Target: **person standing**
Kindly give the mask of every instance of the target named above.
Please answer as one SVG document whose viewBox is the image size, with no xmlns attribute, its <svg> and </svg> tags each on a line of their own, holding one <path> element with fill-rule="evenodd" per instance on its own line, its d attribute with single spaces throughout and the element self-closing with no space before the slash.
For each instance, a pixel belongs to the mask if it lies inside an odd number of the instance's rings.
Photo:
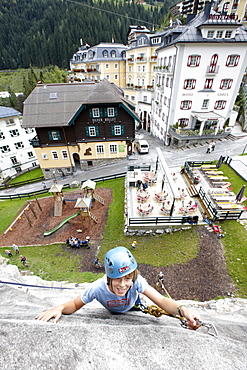
<svg viewBox="0 0 247 370">
<path fill-rule="evenodd" d="M 214 151 L 216 143 L 214 142 L 216 141 L 212 141 L 211 144 L 211 150 Z"/>
<path fill-rule="evenodd" d="M 13 244 L 12 247 L 14 250 L 17 256 L 20 252 L 19 249 L 19 247 L 15 244 Z"/>
<path fill-rule="evenodd" d="M 210 143 L 209 142 L 208 147 L 206 153 L 207 154 L 211 152 L 212 148 L 212 144 Z"/>
</svg>

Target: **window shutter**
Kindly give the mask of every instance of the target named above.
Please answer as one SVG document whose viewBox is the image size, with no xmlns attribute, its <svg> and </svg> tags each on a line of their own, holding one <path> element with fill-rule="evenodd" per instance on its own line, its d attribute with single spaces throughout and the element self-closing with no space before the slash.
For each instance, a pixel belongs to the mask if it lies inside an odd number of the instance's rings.
<svg viewBox="0 0 247 370">
<path fill-rule="evenodd" d="M 222 89 L 223 88 L 224 80 L 225 79 L 222 79 L 220 85 L 220 89 Z"/>
<path fill-rule="evenodd" d="M 235 64 L 233 65 L 237 66 L 239 62 L 240 56 L 241 55 L 238 55 L 235 60 Z"/>
<path fill-rule="evenodd" d="M 215 104 L 214 109 L 217 109 L 218 105 L 218 101 L 216 101 Z"/>
<path fill-rule="evenodd" d="M 124 127 L 125 126 L 121 125 L 121 135 L 124 135 Z"/>
<path fill-rule="evenodd" d="M 196 66 L 199 66 L 201 57 L 199 54 L 197 57 L 196 64 Z"/>
<path fill-rule="evenodd" d="M 182 101 L 181 100 L 180 109 L 183 109 L 184 102 Z"/>
<path fill-rule="evenodd" d="M 114 115 L 115 117 L 118 116 L 118 108 L 114 108 Z"/>
<path fill-rule="evenodd" d="M 191 109 L 192 103 L 192 101 L 189 101 L 188 104 L 188 109 Z"/>
<path fill-rule="evenodd" d="M 112 135 L 115 135 L 115 128 L 114 127 L 116 126 L 111 126 L 111 131 Z"/>
<path fill-rule="evenodd" d="M 231 56 L 229 54 L 226 61 L 226 66 L 229 66 Z"/>
<path fill-rule="evenodd" d="M 61 140 L 61 136 L 59 131 L 56 131 L 58 139 L 59 140 Z"/>
<path fill-rule="evenodd" d="M 184 87 L 182 88 L 186 89 L 187 87 L 187 80 L 184 80 Z"/>
<path fill-rule="evenodd" d="M 188 56 L 187 66 L 190 66 L 191 64 L 191 56 Z"/>
<path fill-rule="evenodd" d="M 195 89 L 196 81 L 197 80 L 193 79 L 192 84 L 192 89 Z"/>
<path fill-rule="evenodd" d="M 96 126 L 95 129 L 96 136 L 99 136 L 99 127 Z"/>
<path fill-rule="evenodd" d="M 229 80 L 228 89 L 230 89 L 232 87 L 233 79 L 231 79 Z"/>
<path fill-rule="evenodd" d="M 52 133 L 51 131 L 48 131 L 48 135 L 50 140 L 53 140 Z"/>
<path fill-rule="evenodd" d="M 93 116 L 92 109 L 89 109 L 89 115 L 92 119 Z"/>
<path fill-rule="evenodd" d="M 103 109 L 101 108 L 99 108 L 100 117 L 103 117 Z"/>
<path fill-rule="evenodd" d="M 104 108 L 104 117 L 108 117 L 108 113 L 107 108 Z"/>
<path fill-rule="evenodd" d="M 226 105 L 226 101 L 223 101 L 222 108 L 223 109 L 224 109 Z"/>
<path fill-rule="evenodd" d="M 89 129 L 90 128 L 86 127 L 85 126 L 86 136 L 89 136 Z"/>
</svg>

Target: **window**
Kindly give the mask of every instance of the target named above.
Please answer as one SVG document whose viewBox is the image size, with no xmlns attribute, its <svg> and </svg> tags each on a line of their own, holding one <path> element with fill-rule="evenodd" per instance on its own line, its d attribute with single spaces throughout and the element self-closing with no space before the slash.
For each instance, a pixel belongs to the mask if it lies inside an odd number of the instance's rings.
<svg viewBox="0 0 247 370">
<path fill-rule="evenodd" d="M 226 31 L 225 34 L 225 38 L 231 38 L 232 34 L 232 31 Z"/>
<path fill-rule="evenodd" d="M 27 153 L 29 158 L 35 157 L 34 156 L 34 155 L 32 151 Z"/>
<path fill-rule="evenodd" d="M 225 108 L 226 102 L 227 101 L 220 100 L 215 102 L 215 106 L 214 109 L 221 110 Z"/>
<path fill-rule="evenodd" d="M 109 64 L 108 63 L 105 65 L 106 69 L 109 69 Z"/>
<path fill-rule="evenodd" d="M 210 66 L 209 71 L 210 73 L 214 73 L 216 70 L 217 63 L 218 59 L 218 55 L 216 54 L 214 54 L 211 58 L 210 62 Z"/>
<path fill-rule="evenodd" d="M 112 50 L 114 51 L 111 51 L 111 57 L 114 57 L 112 58 L 116 57 L 116 51 Z"/>
<path fill-rule="evenodd" d="M 147 102 L 147 96 L 143 96 L 143 101 L 146 102 Z"/>
<path fill-rule="evenodd" d="M 2 153 L 6 153 L 10 151 L 10 149 L 9 145 L 5 145 L 5 146 L 0 147 L 0 149 Z"/>
<path fill-rule="evenodd" d="M 6 126 L 16 125 L 15 124 L 15 122 L 13 118 L 9 118 L 11 119 L 6 119 L 5 122 L 6 122 Z"/>
<path fill-rule="evenodd" d="M 19 164 L 19 162 L 15 156 L 14 157 L 10 157 L 11 161 L 13 165 Z"/>
<path fill-rule="evenodd" d="M 184 127 L 188 126 L 189 120 L 190 119 L 184 118 L 180 118 L 182 119 L 178 119 L 178 125 L 183 128 Z"/>
<path fill-rule="evenodd" d="M 61 136 L 59 131 L 55 131 L 56 130 L 52 131 L 48 131 L 48 135 L 50 140 L 54 141 L 55 140 L 61 140 Z"/>
<path fill-rule="evenodd" d="M 135 101 L 135 96 L 131 96 L 131 101 Z"/>
<path fill-rule="evenodd" d="M 187 66 L 191 67 L 195 67 L 199 66 L 201 57 L 202 56 L 195 54 L 191 55 L 188 56 Z"/>
<path fill-rule="evenodd" d="M 61 152 L 63 160 L 64 159 L 68 159 L 68 152 L 66 150 L 62 150 Z"/>
<path fill-rule="evenodd" d="M 88 126 L 90 127 L 86 127 L 86 136 L 90 136 L 90 137 L 94 136 L 98 136 L 99 134 L 99 128 L 96 126 Z"/>
<path fill-rule="evenodd" d="M 113 153 L 117 153 L 117 145 L 115 144 L 110 144 L 109 148 L 110 150 L 111 155 Z"/>
<path fill-rule="evenodd" d="M 143 72 L 145 72 L 145 66 L 143 66 L 142 69 Z"/>
<path fill-rule="evenodd" d="M 109 80 L 110 80 L 110 75 L 106 75 L 106 79 Z"/>
<path fill-rule="evenodd" d="M 204 89 L 212 89 L 213 81 L 213 79 L 207 79 L 205 80 Z"/>
<path fill-rule="evenodd" d="M 186 79 L 184 82 L 184 89 L 189 89 L 187 90 L 194 89 L 196 84 L 196 80 L 194 79 Z"/>
<path fill-rule="evenodd" d="M 0 132 L 0 140 L 6 139 L 5 138 L 5 137 L 3 133 L 4 132 Z"/>
<path fill-rule="evenodd" d="M 164 100 L 164 105 L 166 105 L 167 101 L 167 97 L 165 95 Z"/>
<path fill-rule="evenodd" d="M 29 134 L 34 132 L 34 129 L 32 128 L 26 128 L 24 129 L 26 134 Z"/>
<path fill-rule="evenodd" d="M 57 98 L 57 92 L 51 92 L 50 95 L 50 100 L 56 100 Z"/>
<path fill-rule="evenodd" d="M 117 73 L 114 77 L 115 80 L 118 80 L 118 76 Z"/>
<path fill-rule="evenodd" d="M 218 30 L 216 34 L 216 38 L 222 38 L 223 36 L 223 31 L 222 30 Z"/>
<path fill-rule="evenodd" d="M 227 2 L 225 3 L 224 3 L 222 11 L 225 13 L 227 13 L 227 12 L 229 8 L 229 4 L 231 3 Z"/>
<path fill-rule="evenodd" d="M 18 129 L 13 129 L 15 130 L 10 130 L 9 132 L 11 137 L 14 137 L 19 136 L 19 132 Z"/>
<path fill-rule="evenodd" d="M 92 110 L 92 114 L 93 118 L 97 118 L 100 117 L 100 112 L 99 108 L 93 108 Z"/>
<path fill-rule="evenodd" d="M 237 66 L 240 58 L 240 55 L 231 54 L 233 55 L 228 55 L 226 62 L 226 66 L 230 67 Z"/>
<path fill-rule="evenodd" d="M 114 66 L 116 70 L 118 68 L 118 64 L 116 64 Z"/>
<path fill-rule="evenodd" d="M 191 109 L 192 101 L 191 101 L 185 100 L 187 101 L 182 101 L 180 105 L 180 109 L 186 110 Z"/>
<path fill-rule="evenodd" d="M 209 105 L 209 99 L 204 99 L 202 105 L 202 109 L 207 109 Z"/>
<path fill-rule="evenodd" d="M 24 147 L 24 146 L 23 142 L 16 142 L 18 143 L 14 143 L 16 149 L 20 149 Z"/>
<path fill-rule="evenodd" d="M 104 50 L 103 52 L 103 56 L 104 58 L 108 57 L 108 51 Z"/>
<path fill-rule="evenodd" d="M 129 66 L 129 72 L 131 72 L 131 66 Z"/>
<path fill-rule="evenodd" d="M 48 155 L 46 153 L 42 153 L 42 159 L 46 160 L 47 158 L 48 160 Z"/>
<path fill-rule="evenodd" d="M 104 153 L 104 145 L 103 144 L 100 144 L 96 145 L 96 152 L 97 154 L 101 154 Z"/>
<path fill-rule="evenodd" d="M 124 133 L 124 126 L 122 125 L 115 125 L 113 126 L 112 127 L 112 135 L 116 136 L 119 135 L 123 135 Z"/>
<path fill-rule="evenodd" d="M 54 160 L 58 160 L 59 159 L 57 151 L 52 151 L 51 153 Z"/>
<path fill-rule="evenodd" d="M 209 30 L 207 33 L 207 38 L 213 38 L 214 36 L 214 31 L 213 30 Z"/>
<path fill-rule="evenodd" d="M 231 79 L 223 79 L 221 80 L 220 89 L 227 90 L 225 89 L 230 89 L 232 85 L 233 80 Z"/>
<path fill-rule="evenodd" d="M 107 108 L 107 116 L 110 117 L 114 117 L 115 115 L 114 108 Z"/>
<path fill-rule="evenodd" d="M 161 39 L 160 37 L 154 37 L 156 38 L 152 38 L 151 41 L 152 44 L 156 44 L 160 43 Z"/>
<path fill-rule="evenodd" d="M 141 66 L 138 66 L 138 72 L 141 72 Z"/>
</svg>

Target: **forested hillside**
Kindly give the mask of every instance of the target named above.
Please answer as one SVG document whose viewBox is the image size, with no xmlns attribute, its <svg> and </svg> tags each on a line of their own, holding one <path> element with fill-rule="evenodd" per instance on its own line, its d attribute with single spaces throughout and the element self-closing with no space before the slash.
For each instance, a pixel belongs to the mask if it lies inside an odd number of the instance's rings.
<svg viewBox="0 0 247 370">
<path fill-rule="evenodd" d="M 149 25 L 141 22 L 138 24 L 148 26 L 151 30 L 151 24 L 160 25 L 163 21 L 164 15 L 168 13 L 169 7 L 176 1 L 172 0 L 165 0 L 160 7 L 149 6 L 148 7 L 131 2 L 111 0 L 80 0 L 76 1 L 66 0 L 0 0 L 0 69 L 7 69 L 26 68 L 30 66 L 42 67 L 50 65 L 56 65 L 62 68 L 68 67 L 70 58 L 77 50 L 81 40 L 93 45 L 103 42 L 111 42 L 113 35 L 115 42 L 126 43 L 126 37 L 129 25 L 138 23 L 137 19 L 151 23 Z M 113 13 L 100 11 L 95 8 L 104 9 Z M 130 18 L 118 16 L 112 13 L 121 14 Z"/>
</svg>

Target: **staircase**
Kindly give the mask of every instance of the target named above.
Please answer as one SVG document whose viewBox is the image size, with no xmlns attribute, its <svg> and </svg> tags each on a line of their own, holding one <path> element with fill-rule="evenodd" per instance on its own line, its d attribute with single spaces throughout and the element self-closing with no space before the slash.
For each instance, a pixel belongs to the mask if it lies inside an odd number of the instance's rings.
<svg viewBox="0 0 247 370">
<path fill-rule="evenodd" d="M 194 197 L 198 196 L 198 192 L 197 188 L 193 185 L 192 185 L 188 187 L 187 186 L 187 191 L 190 197 Z"/>
</svg>

